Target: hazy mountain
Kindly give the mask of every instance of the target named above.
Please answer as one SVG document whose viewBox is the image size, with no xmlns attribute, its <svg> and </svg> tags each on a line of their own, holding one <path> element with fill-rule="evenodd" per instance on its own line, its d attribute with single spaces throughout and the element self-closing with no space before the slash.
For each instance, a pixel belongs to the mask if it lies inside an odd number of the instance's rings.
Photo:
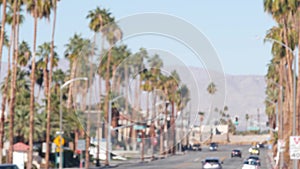
<svg viewBox="0 0 300 169">
<path fill-rule="evenodd" d="M 257 122 L 259 118 L 262 127 L 268 119 L 265 113 L 264 98 L 265 100 L 265 83 L 264 76 L 252 75 L 231 75 L 219 73 L 202 69 L 203 68 L 189 67 L 185 68 L 181 67 L 168 67 L 167 70 L 172 70 L 176 69 L 181 78 L 181 82 L 185 84 L 190 88 L 192 101 L 190 106 L 188 106 L 187 110 L 188 112 L 190 108 L 194 116 L 198 111 L 205 112 L 207 116 L 207 114 L 212 114 L 210 119 L 217 118 L 218 120 L 219 113 L 215 112 L 215 108 L 219 109 L 219 110 L 226 106 L 229 108 L 228 112 L 233 119 L 236 116 L 238 116 L 240 124 L 238 128 L 240 130 L 244 130 L 246 126 L 245 114 L 249 113 L 250 119 Z M 207 90 L 207 88 L 210 82 L 214 82 L 216 86 L 217 90 L 214 95 L 210 95 Z M 195 123 L 198 124 L 199 122 L 197 117 Z M 211 80 L 213 76 L 215 76 L 215 80 Z M 248 124 L 250 125 L 250 121 Z"/>
</svg>

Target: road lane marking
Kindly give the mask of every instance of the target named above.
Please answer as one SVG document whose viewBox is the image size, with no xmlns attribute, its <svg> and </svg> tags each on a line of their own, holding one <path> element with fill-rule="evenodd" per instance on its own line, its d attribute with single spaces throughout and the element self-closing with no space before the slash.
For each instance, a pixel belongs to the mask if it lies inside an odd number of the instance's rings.
<svg viewBox="0 0 300 169">
<path fill-rule="evenodd" d="M 182 163 L 182 164 L 177 166 L 176 168 L 175 166 L 175 169 L 186 168 L 192 164 L 191 162 L 184 162 L 186 163 Z"/>
<path fill-rule="evenodd" d="M 227 157 L 228 156 L 224 156 L 220 158 L 221 162 L 223 162 Z"/>
</svg>

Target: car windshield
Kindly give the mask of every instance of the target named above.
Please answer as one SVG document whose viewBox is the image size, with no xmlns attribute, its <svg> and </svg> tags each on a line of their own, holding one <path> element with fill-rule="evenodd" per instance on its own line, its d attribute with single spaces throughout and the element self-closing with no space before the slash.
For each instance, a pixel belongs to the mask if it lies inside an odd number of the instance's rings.
<svg viewBox="0 0 300 169">
<path fill-rule="evenodd" d="M 259 160 L 259 157 L 253 156 L 251 156 L 247 159 L 252 159 Z"/>
<path fill-rule="evenodd" d="M 249 161 L 244 161 L 244 164 L 253 165 L 258 165 L 258 163 L 256 161 L 252 160 L 247 160 Z"/>
<path fill-rule="evenodd" d="M 14 165 L 7 165 L 1 166 L 0 164 L 0 169 L 18 169 L 18 167 Z"/>
<path fill-rule="evenodd" d="M 219 163 L 219 160 L 217 159 L 206 159 L 206 161 L 204 162 L 209 163 Z"/>
</svg>

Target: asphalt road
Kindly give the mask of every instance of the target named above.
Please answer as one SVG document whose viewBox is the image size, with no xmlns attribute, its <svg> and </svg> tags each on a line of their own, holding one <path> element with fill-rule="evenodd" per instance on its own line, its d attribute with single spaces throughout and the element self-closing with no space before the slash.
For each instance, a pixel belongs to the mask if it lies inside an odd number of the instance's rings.
<svg viewBox="0 0 300 169">
<path fill-rule="evenodd" d="M 214 151 L 212 152 L 208 150 L 208 147 L 202 147 L 202 151 L 194 152 L 190 151 L 183 155 L 179 155 L 171 156 L 167 158 L 150 162 L 145 163 L 129 164 L 120 164 L 118 168 L 125 169 L 129 168 L 150 169 L 197 169 L 202 169 L 201 161 L 207 157 L 218 157 L 224 161 L 222 165 L 223 169 L 242 169 L 242 164 L 245 158 L 249 156 L 248 150 L 250 146 L 238 146 L 228 145 L 224 146 L 220 145 L 218 151 Z M 268 164 L 267 149 L 261 149 L 260 160 L 261 158 L 261 169 L 271 169 L 270 164 Z M 230 154 L 232 149 L 236 148 L 242 150 L 242 158 L 237 157 L 231 158 Z"/>
</svg>

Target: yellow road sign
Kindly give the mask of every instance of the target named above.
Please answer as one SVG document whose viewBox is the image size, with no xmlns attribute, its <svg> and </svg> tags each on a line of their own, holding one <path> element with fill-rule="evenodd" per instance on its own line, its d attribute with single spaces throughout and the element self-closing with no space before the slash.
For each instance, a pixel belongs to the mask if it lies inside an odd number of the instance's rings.
<svg viewBox="0 0 300 169">
<path fill-rule="evenodd" d="M 65 143 L 64 137 L 63 139 L 60 135 L 56 137 L 53 141 L 56 145 L 58 147 L 62 146 L 61 145 L 61 144 L 64 145 Z"/>
</svg>

